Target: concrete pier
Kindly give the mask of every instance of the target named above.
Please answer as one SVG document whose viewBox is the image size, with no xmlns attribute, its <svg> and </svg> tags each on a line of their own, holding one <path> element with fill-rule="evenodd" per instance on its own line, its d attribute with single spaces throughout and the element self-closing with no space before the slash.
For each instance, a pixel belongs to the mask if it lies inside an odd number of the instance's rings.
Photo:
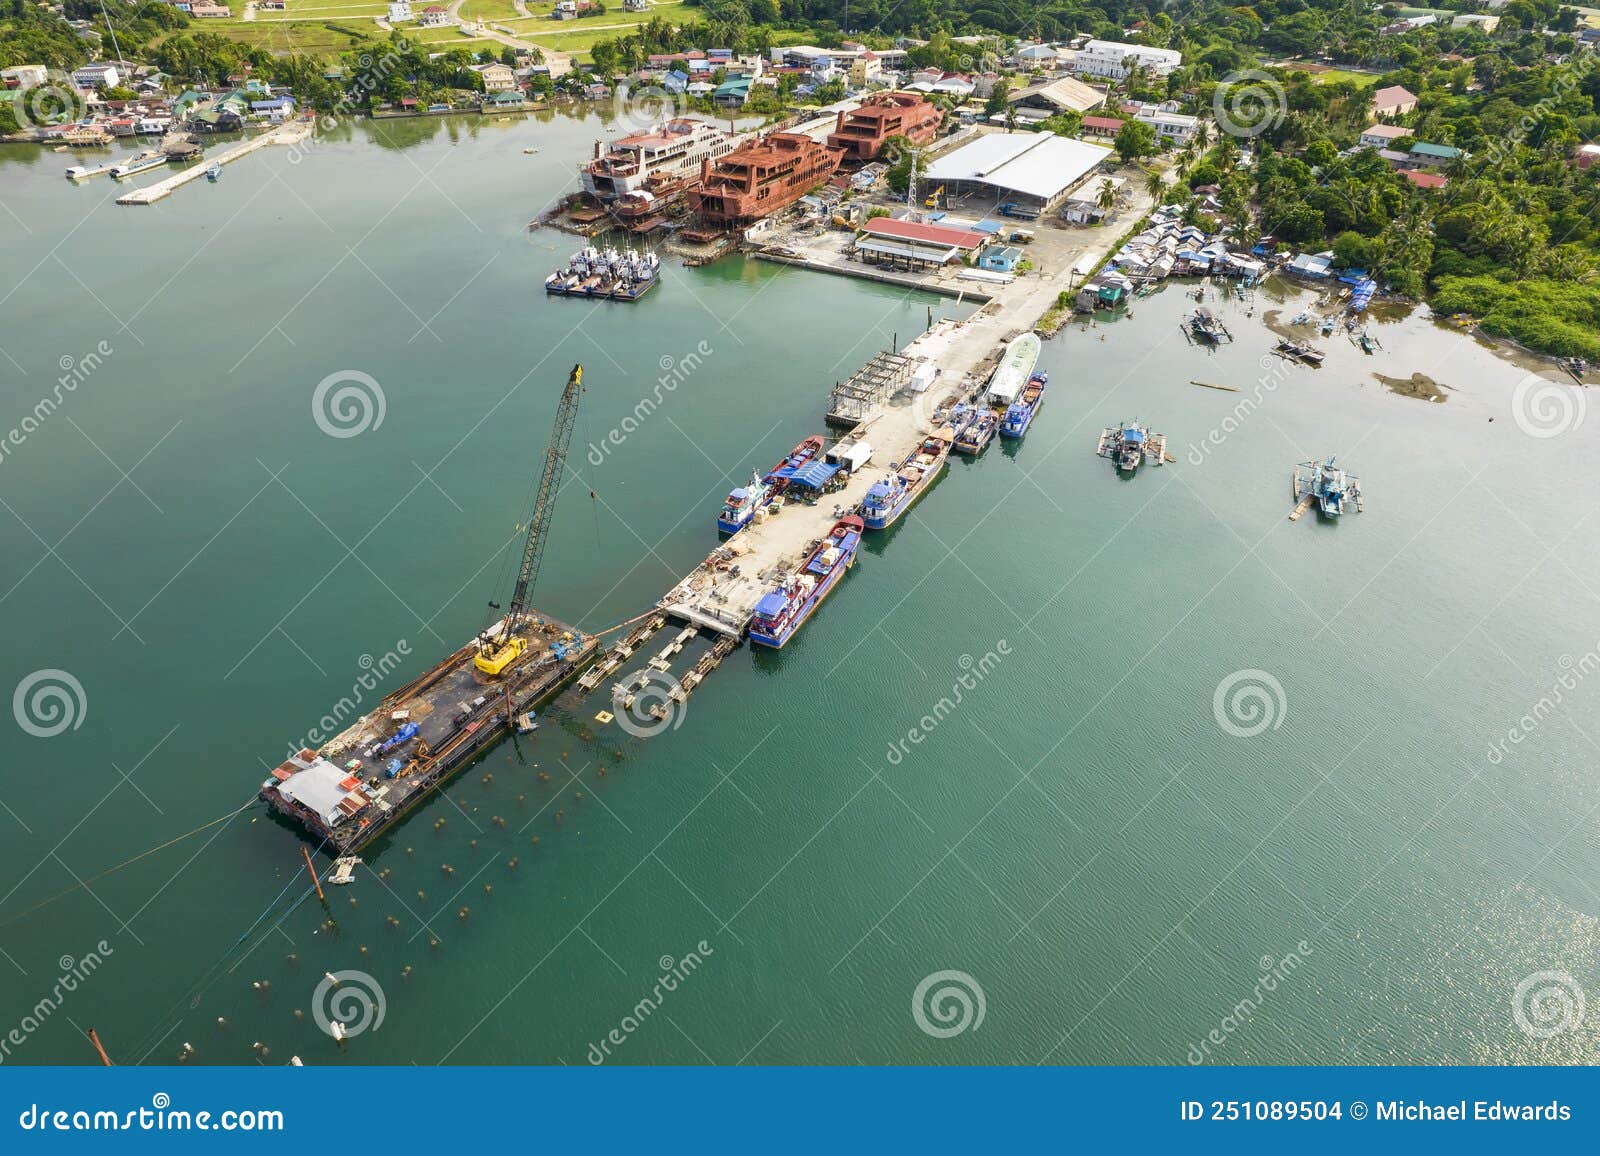
<svg viewBox="0 0 1600 1156">
<path fill-rule="evenodd" d="M 143 205 L 152 204 L 168 196 L 182 186 L 203 177 L 212 164 L 226 165 L 267 145 L 293 143 L 308 137 L 313 132 L 311 123 L 306 121 L 292 121 L 253 138 L 239 143 L 222 152 L 198 162 L 153 184 L 136 189 L 116 199 L 118 205 Z"/>
<path fill-rule="evenodd" d="M 933 415 L 949 397 L 975 394 L 986 382 L 1006 343 L 1035 325 L 1073 285 L 1072 268 L 1083 260 L 1057 260 L 1053 268 L 1002 287 L 984 286 L 994 298 L 964 321 L 942 320 L 899 351 L 914 363 L 935 366 L 940 372 L 922 394 L 903 389 L 871 406 L 861 422 L 841 441 L 867 441 L 874 451 L 870 463 L 854 474 L 842 490 L 822 496 L 815 505 L 788 500 L 781 511 L 742 528 L 657 602 L 659 609 L 677 619 L 731 637 L 742 635 L 758 602 L 785 573 L 799 566 L 808 550 L 830 530 L 837 517 L 834 511 L 857 507 L 869 488 L 912 454 L 933 427 Z M 1097 230 L 1080 252 L 1097 260 L 1109 252 L 1127 228 L 1151 210 L 1150 198 L 1140 195 L 1107 227 Z M 833 267 L 830 272 L 855 271 Z"/>
</svg>

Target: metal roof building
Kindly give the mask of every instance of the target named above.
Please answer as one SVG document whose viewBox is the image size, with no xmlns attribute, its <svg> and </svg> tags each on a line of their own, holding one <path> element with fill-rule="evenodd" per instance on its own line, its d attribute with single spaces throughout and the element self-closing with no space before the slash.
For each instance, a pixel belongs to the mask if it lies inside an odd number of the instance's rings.
<svg viewBox="0 0 1600 1156">
<path fill-rule="evenodd" d="M 925 173 L 925 181 L 953 186 L 963 192 L 989 193 L 1001 201 L 1022 200 L 1050 209 L 1111 155 L 1110 149 L 1046 133 L 990 133 L 934 161 Z"/>
</svg>

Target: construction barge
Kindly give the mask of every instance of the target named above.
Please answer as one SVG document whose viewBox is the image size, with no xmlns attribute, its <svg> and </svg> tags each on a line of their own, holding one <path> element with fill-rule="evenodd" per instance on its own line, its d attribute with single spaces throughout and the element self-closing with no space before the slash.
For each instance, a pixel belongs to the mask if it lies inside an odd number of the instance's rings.
<svg viewBox="0 0 1600 1156">
<path fill-rule="evenodd" d="M 494 678 L 483 673 L 477 661 L 485 641 L 492 643 L 505 633 L 506 620 L 445 659 L 420 677 L 382 700 L 376 709 L 317 749 L 300 749 L 273 770 L 260 789 L 260 796 L 272 809 L 302 824 L 337 856 L 353 855 L 393 826 L 511 728 L 517 718 L 546 701 L 582 670 L 598 649 L 598 641 L 543 615 L 520 616 L 511 637 L 527 644 L 521 659 Z"/>
<path fill-rule="evenodd" d="M 277 766 L 259 788 L 259 796 L 275 811 L 296 821 L 340 857 L 351 856 L 397 823 L 512 727 L 533 729 L 530 712 L 579 674 L 599 649 L 598 636 L 585 636 L 571 626 L 531 611 L 528 599 L 539 569 L 576 418 L 582 386 L 582 367 L 574 366 L 562 393 L 534 499 L 520 567 L 508 608 L 490 601 L 490 621 L 475 638 L 413 681 L 384 698 L 377 708 L 319 747 L 299 749 Z"/>
</svg>

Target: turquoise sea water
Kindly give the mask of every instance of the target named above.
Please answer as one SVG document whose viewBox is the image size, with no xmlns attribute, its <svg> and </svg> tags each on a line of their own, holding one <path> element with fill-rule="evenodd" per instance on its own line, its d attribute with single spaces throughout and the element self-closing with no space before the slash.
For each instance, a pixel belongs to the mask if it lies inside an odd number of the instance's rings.
<svg viewBox="0 0 1600 1156">
<path fill-rule="evenodd" d="M 196 1062 L 590 1062 L 612 1032 L 611 1062 L 1587 1061 L 1596 1041 L 1587 1025 L 1547 1035 L 1537 991 L 1595 988 L 1595 648 L 1600 637 L 1588 479 L 1594 421 L 1539 439 L 1514 420 L 1521 369 L 1419 314 L 1385 316 L 1377 359 L 1334 337 L 1322 371 L 1279 367 L 1260 314 L 1304 307 L 1291 287 L 1220 305 L 1239 342 L 1207 354 L 1182 340 L 1180 286 L 1137 303 L 1132 317 L 1046 342 L 1051 393 L 1026 441 L 959 462 L 901 526 L 877 537 L 825 608 L 781 655 L 738 650 L 692 699 L 677 728 L 642 742 L 593 721 L 601 702 L 563 699 L 534 740 L 500 746 L 372 853 L 355 886 L 305 901 L 300 837 L 258 807 L 120 866 L 246 803 L 269 767 L 391 653 L 397 682 L 471 635 L 506 571 L 565 372 L 582 361 L 588 390 L 536 604 L 591 630 L 638 613 L 708 551 L 721 495 L 820 426 L 828 387 L 879 350 L 966 305 L 737 259 L 690 271 L 669 260 L 662 289 L 635 306 L 546 300 L 538 285 L 575 241 L 522 225 L 563 188 L 598 122 L 549 119 L 357 126 L 294 162 L 270 149 L 147 210 L 114 207 L 112 185 L 66 186 L 54 153 L 0 156 L 5 286 L 0 426 L 17 429 L 46 395 L 61 402 L 0 457 L 0 619 L 7 627 L 0 688 L 60 669 L 82 686 L 63 734 L 3 729 L 0 1027 L 40 1018 L 7 1062 L 93 1062 L 78 1029 L 94 1025 L 119 1061 L 171 1062 L 188 1041 Z M 1339 523 L 1288 521 L 1290 469 L 1329 452 L 1363 478 L 1368 509 Z M 383 1024 L 338 1046 L 313 1023 L 317 981 L 347 969 L 368 973 L 385 995 Z M 1134 415 L 1168 436 L 1176 462 L 1123 480 L 1092 452 L 1100 427 Z M 313 419 L 315 387 L 348 370 L 369 376 L 384 399 L 358 436 L 328 437 Z M 1441 405 L 1388 392 L 1372 370 L 1449 386 Z M 45 1017 L 36 1005 L 92 951 L 101 964 Z M 1213 705 L 1222 685 L 1264 688 L 1259 718 Z M 951 983 L 968 994 L 967 1029 L 945 1038 L 918 1025 L 942 1029 Z"/>
</svg>

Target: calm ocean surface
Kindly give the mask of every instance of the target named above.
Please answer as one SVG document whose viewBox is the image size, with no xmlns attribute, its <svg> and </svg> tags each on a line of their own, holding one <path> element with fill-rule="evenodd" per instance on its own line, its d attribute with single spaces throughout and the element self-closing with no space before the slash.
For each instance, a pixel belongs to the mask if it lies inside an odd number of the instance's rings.
<svg viewBox="0 0 1600 1156">
<path fill-rule="evenodd" d="M 390 654 L 393 686 L 468 638 L 498 598 L 566 370 L 583 362 L 587 392 L 535 605 L 592 631 L 641 611 L 709 550 L 721 495 L 820 426 L 828 388 L 886 345 L 968 305 L 736 259 L 691 271 L 668 259 L 665 285 L 638 306 L 546 300 L 539 284 L 576 239 L 523 224 L 564 187 L 600 122 L 556 119 L 358 125 L 299 160 L 269 149 L 147 210 L 115 207 L 108 181 L 70 188 L 55 153 L 0 154 L 0 243 L 7 293 L 0 315 L 0 428 L 21 431 L 0 457 L 0 690 L 56 669 L 78 681 L 70 726 L 0 727 L 0 1032 L 22 1025 L 7 1063 L 93 1063 L 79 1029 L 94 1026 L 117 1061 L 236 1063 L 267 1062 L 592 1062 L 606 1039 L 612 1062 L 1588 1062 L 1594 1029 L 1561 1022 L 1559 995 L 1600 990 L 1596 951 L 1600 600 L 1592 479 L 1597 418 L 1547 439 L 1527 435 L 1512 402 L 1525 371 L 1419 314 L 1384 316 L 1377 358 L 1334 336 L 1321 372 L 1275 362 L 1261 313 L 1311 302 L 1287 285 L 1215 307 L 1240 339 L 1212 354 L 1183 341 L 1184 286 L 1136 303 L 1133 317 L 1047 341 L 1048 402 L 1026 440 L 959 461 L 905 523 L 877 537 L 823 611 L 781 655 L 738 650 L 692 699 L 677 728 L 643 742 L 592 721 L 603 701 L 563 699 L 534 740 L 502 744 L 370 853 L 355 885 L 303 903 L 302 839 L 259 807 L 153 851 L 248 802 L 269 767 Z M 1339 522 L 1287 521 L 1293 465 L 1332 452 L 1363 480 L 1367 511 Z M 318 979 L 350 969 L 370 974 L 385 998 L 382 1025 L 338 1046 L 314 1024 Z M 384 399 L 359 436 L 328 437 L 313 420 L 312 391 L 340 370 L 370 375 Z M 1167 434 L 1176 463 L 1122 480 L 1092 450 L 1101 427 L 1132 416 Z M 1448 386 L 1438 405 L 1389 392 L 1372 370 Z M 99 965 L 42 1018 L 37 1006 L 94 951 Z M 61 404 L 22 428 L 41 397 Z"/>
</svg>

